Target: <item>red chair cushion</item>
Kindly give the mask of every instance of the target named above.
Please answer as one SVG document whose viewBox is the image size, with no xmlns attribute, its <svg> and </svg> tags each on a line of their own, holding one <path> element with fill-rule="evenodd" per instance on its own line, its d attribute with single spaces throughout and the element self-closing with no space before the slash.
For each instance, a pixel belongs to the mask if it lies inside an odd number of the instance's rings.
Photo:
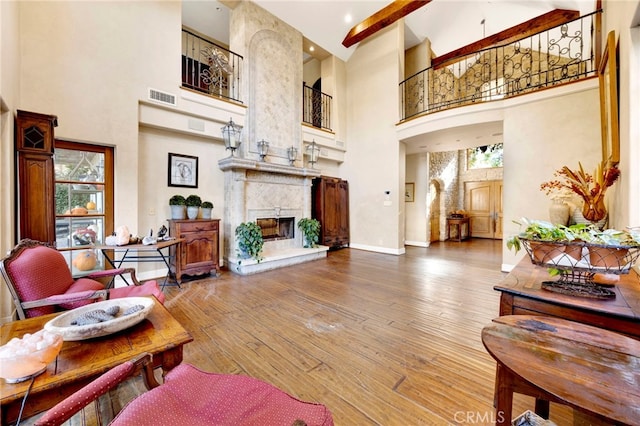
<svg viewBox="0 0 640 426">
<path fill-rule="evenodd" d="M 233 425 L 290 426 L 297 420 L 302 420 L 309 426 L 319 425 L 328 426 L 333 425 L 333 417 L 325 405 L 298 400 L 270 384 L 247 376 L 207 373 L 187 364 L 181 364 L 169 372 L 163 385 L 141 395 L 132 401 L 116 416 L 111 425 L 147 424 L 152 425 Z"/>
<path fill-rule="evenodd" d="M 5 266 L 7 272 L 21 301 L 30 301 L 42 299 L 53 295 L 65 293 L 74 281 L 64 257 L 55 249 L 43 246 L 37 246 L 24 250 L 20 255 Z M 55 306 L 49 306 L 29 309 L 26 313 L 26 317 L 34 317 L 55 312 Z"/>
<path fill-rule="evenodd" d="M 90 279 L 84 278 L 80 278 L 74 282 L 65 293 L 66 294 L 80 292 L 88 290 L 102 290 L 105 288 L 103 284 L 97 281 Z M 75 302 L 63 303 L 59 305 L 62 309 L 68 310 L 87 305 L 96 301 L 96 299 L 89 299 L 85 300 L 77 301 Z"/>
<path fill-rule="evenodd" d="M 165 297 L 158 285 L 156 281 L 148 281 L 138 286 L 133 285 L 114 288 L 110 290 L 110 299 L 130 297 L 146 296 L 153 295 L 163 305 L 165 301 Z"/>
</svg>

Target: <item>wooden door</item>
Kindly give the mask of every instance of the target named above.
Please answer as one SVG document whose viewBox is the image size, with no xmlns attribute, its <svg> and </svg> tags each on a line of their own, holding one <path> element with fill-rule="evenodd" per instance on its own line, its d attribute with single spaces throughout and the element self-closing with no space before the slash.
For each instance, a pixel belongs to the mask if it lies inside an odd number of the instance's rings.
<svg viewBox="0 0 640 426">
<path fill-rule="evenodd" d="M 433 183 L 431 183 L 429 191 L 430 197 L 432 197 L 430 204 L 430 209 L 429 222 L 430 230 L 429 241 L 431 242 L 440 241 L 440 213 L 441 192 L 437 186 Z"/>
<path fill-rule="evenodd" d="M 501 180 L 491 181 L 465 182 L 465 208 L 470 217 L 471 237 L 486 238 L 498 239 L 502 238 L 502 189 L 503 185 Z"/>
</svg>

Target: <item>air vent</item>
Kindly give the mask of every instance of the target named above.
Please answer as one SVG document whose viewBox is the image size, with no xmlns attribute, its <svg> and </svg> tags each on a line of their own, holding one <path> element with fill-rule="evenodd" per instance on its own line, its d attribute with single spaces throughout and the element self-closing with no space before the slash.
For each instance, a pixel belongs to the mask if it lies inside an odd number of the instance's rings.
<svg viewBox="0 0 640 426">
<path fill-rule="evenodd" d="M 149 88 L 149 99 L 155 101 L 165 104 L 169 105 L 176 106 L 176 96 L 172 94 L 160 91 L 155 89 Z"/>
</svg>

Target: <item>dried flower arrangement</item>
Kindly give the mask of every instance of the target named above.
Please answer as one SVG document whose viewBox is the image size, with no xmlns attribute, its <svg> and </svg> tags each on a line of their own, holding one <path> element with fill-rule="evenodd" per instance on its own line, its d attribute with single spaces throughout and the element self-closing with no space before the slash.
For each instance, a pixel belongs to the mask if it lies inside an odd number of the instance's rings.
<svg viewBox="0 0 640 426">
<path fill-rule="evenodd" d="M 565 166 L 555 172 L 554 175 L 557 179 L 542 183 L 539 188 L 548 195 L 568 189 L 582 198 L 584 202 L 582 209 L 583 216 L 589 221 L 596 222 L 604 218 L 607 214 L 606 207 L 604 203 L 604 197 L 606 190 L 616 182 L 620 175 L 619 169 L 615 166 L 603 161 L 598 166 L 593 175 L 585 172 L 581 163 L 579 163 L 579 170 L 574 171 Z"/>
</svg>

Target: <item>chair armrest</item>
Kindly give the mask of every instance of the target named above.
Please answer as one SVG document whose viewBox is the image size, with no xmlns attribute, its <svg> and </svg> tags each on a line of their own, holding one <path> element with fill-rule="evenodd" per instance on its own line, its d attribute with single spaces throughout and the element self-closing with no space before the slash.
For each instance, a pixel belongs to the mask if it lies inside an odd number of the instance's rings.
<svg viewBox="0 0 640 426">
<path fill-rule="evenodd" d="M 137 278 L 135 274 L 135 268 L 119 268 L 117 269 L 112 269 L 94 272 L 89 275 L 85 276 L 85 278 L 94 279 L 109 277 L 114 277 L 119 275 L 128 274 L 130 275 L 131 279 L 136 286 L 141 284 Z"/>
<path fill-rule="evenodd" d="M 63 423 L 68 420 L 85 407 L 129 378 L 138 375 L 142 371 L 145 377 L 150 370 L 153 377 L 152 358 L 148 352 L 130 361 L 127 361 L 115 367 L 103 374 L 93 381 L 73 394 L 63 400 L 47 411 L 35 424 L 36 426 L 41 425 L 58 425 Z M 154 377 L 155 386 L 159 386 Z M 145 385 L 148 384 L 146 376 L 145 378 Z"/>
<path fill-rule="evenodd" d="M 44 306 L 58 305 L 64 303 L 68 303 L 86 300 L 102 298 L 106 300 L 108 297 L 108 290 L 87 290 L 85 291 L 56 295 L 42 299 L 30 301 L 22 302 L 21 305 L 23 309 L 27 309 Z"/>
</svg>

